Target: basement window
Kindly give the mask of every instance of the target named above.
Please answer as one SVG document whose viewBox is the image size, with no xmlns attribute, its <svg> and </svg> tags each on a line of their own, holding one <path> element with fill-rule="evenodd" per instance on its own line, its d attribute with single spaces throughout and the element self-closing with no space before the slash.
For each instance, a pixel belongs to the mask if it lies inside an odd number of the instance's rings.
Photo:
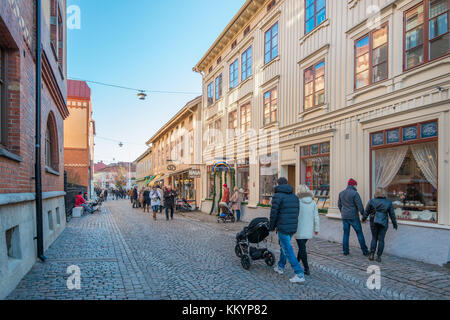
<svg viewBox="0 0 450 320">
<path fill-rule="evenodd" d="M 16 226 L 12 228 L 7 230 L 5 234 L 6 238 L 7 254 L 9 259 L 21 259 L 20 237 L 19 226 Z"/>
<path fill-rule="evenodd" d="M 53 219 L 52 211 L 48 211 L 48 226 L 50 231 L 53 231 L 54 230 Z"/>
<path fill-rule="evenodd" d="M 60 225 L 61 224 L 61 220 L 60 211 L 59 207 L 57 208 L 56 209 L 56 217 L 57 225 Z"/>
</svg>

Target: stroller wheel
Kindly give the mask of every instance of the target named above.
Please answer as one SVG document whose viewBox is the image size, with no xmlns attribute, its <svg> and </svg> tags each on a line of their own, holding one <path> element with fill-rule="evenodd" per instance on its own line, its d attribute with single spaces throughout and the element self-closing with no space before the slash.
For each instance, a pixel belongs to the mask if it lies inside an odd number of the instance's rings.
<svg viewBox="0 0 450 320">
<path fill-rule="evenodd" d="M 243 255 L 241 258 L 241 262 L 242 266 L 245 270 L 249 270 L 251 266 L 251 264 L 250 257 L 247 255 Z"/>
<path fill-rule="evenodd" d="M 236 244 L 235 249 L 235 253 L 238 258 L 241 258 L 242 256 L 241 248 L 240 248 L 239 244 Z"/>
<path fill-rule="evenodd" d="M 266 264 L 271 267 L 275 264 L 275 258 L 272 252 L 268 251 L 266 255 L 265 260 Z"/>
</svg>

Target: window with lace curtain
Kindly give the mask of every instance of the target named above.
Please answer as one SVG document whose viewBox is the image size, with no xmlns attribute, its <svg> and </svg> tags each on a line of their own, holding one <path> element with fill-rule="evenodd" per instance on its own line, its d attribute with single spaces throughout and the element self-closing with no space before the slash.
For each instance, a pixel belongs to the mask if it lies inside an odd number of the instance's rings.
<svg viewBox="0 0 450 320">
<path fill-rule="evenodd" d="M 438 223 L 438 167 L 437 163 L 438 155 L 438 121 L 431 121 L 383 131 L 371 134 L 372 180 L 372 194 L 378 187 L 386 190 L 389 200 L 392 201 L 397 218 L 403 220 L 409 220 L 434 223 Z"/>
</svg>

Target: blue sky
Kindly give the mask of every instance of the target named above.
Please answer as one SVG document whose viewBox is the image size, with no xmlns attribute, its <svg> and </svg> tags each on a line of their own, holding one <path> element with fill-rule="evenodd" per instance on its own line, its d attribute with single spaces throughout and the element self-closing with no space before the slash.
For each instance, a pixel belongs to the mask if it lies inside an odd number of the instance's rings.
<svg viewBox="0 0 450 320">
<path fill-rule="evenodd" d="M 84 79 L 152 90 L 195 92 L 201 94 L 201 76 L 191 70 L 196 64 L 243 4 L 244 0 L 69 0 L 68 5 L 78 5 L 81 10 L 81 29 L 68 30 L 68 77 Z M 187 102 L 193 99 L 197 95 L 152 94 L 144 101 L 138 100 L 135 92 L 96 85 L 88 83 L 92 90 L 93 116 L 96 123 L 95 160 L 107 162 L 118 161 L 133 161 L 146 149 L 145 142 Z M 124 142 L 124 147 L 119 149 L 118 142 L 106 140 L 107 138 Z"/>
</svg>

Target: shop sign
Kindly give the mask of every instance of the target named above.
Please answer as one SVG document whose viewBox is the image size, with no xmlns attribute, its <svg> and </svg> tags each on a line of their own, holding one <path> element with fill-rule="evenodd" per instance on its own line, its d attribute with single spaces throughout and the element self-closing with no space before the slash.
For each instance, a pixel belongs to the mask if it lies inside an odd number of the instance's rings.
<svg viewBox="0 0 450 320">
<path fill-rule="evenodd" d="M 437 137 L 438 133 L 438 129 L 437 122 L 431 122 L 433 123 L 429 123 L 423 124 L 421 126 L 421 138 L 424 139 L 428 138 Z"/>
<path fill-rule="evenodd" d="M 190 169 L 189 172 L 189 177 L 192 178 L 199 178 L 201 176 L 201 172 L 200 169 Z"/>
<path fill-rule="evenodd" d="M 177 169 L 175 165 L 168 165 L 167 168 L 168 171 L 176 171 L 176 169 Z"/>
<path fill-rule="evenodd" d="M 403 129 L 403 141 L 409 141 L 418 139 L 417 126 L 412 126 Z"/>
</svg>

